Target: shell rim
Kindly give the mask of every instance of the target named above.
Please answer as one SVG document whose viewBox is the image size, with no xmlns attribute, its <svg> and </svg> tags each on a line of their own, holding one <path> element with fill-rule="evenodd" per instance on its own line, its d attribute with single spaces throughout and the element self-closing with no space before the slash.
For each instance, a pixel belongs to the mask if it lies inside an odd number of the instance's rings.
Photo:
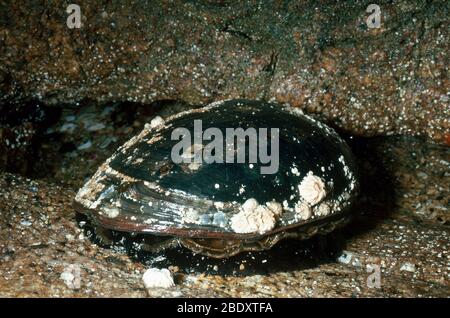
<svg viewBox="0 0 450 318">
<path fill-rule="evenodd" d="M 328 222 L 334 219 L 339 219 L 351 216 L 350 209 L 348 208 L 340 212 L 333 215 L 329 215 L 315 218 L 315 219 L 292 224 L 284 226 L 280 226 L 276 227 L 270 231 L 261 234 L 253 232 L 251 233 L 237 233 L 233 232 L 202 230 L 198 229 L 194 230 L 187 228 L 177 228 L 173 227 L 155 228 L 150 225 L 133 221 L 122 216 L 118 216 L 114 218 L 110 218 L 99 214 L 93 209 L 89 209 L 74 200 L 73 206 L 76 212 L 80 213 L 88 217 L 89 220 L 99 226 L 116 231 L 134 233 L 162 236 L 168 236 L 192 238 L 226 239 L 235 240 L 257 240 L 261 238 L 278 234 L 284 232 L 289 232 L 295 229 L 309 226 L 313 226 Z"/>
</svg>

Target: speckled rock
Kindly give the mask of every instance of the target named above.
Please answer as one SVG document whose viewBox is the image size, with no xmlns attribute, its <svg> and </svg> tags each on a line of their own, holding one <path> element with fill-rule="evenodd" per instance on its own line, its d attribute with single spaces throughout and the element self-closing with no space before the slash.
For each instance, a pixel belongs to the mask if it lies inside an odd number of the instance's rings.
<svg viewBox="0 0 450 318">
<path fill-rule="evenodd" d="M 310 113 L 317 113 L 333 125 L 358 135 L 419 134 L 449 145 L 449 90 L 448 55 L 449 47 L 447 22 L 449 10 L 447 1 L 381 1 L 382 23 L 380 29 L 367 29 L 366 1 L 347 1 L 334 4 L 312 1 L 246 1 L 230 4 L 226 1 L 175 1 L 158 3 L 143 1 L 101 4 L 95 1 L 84 1 L 81 7 L 82 29 L 69 29 L 65 24 L 67 16 L 64 6 L 48 6 L 40 2 L 17 3 L 9 1 L 0 3 L 0 112 L 8 107 L 20 107 L 24 100 L 34 98 L 49 104 L 74 103 L 84 99 L 92 99 L 98 102 L 131 101 L 148 104 L 157 100 L 177 100 L 199 105 L 226 98 L 241 98 L 273 100 L 302 108 Z"/>
</svg>

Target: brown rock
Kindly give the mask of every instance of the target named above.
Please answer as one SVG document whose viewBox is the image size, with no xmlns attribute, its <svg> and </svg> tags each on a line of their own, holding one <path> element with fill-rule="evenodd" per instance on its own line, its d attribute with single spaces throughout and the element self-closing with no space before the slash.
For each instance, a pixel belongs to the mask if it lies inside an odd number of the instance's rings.
<svg viewBox="0 0 450 318">
<path fill-rule="evenodd" d="M 48 104 L 57 105 L 91 99 L 99 102 L 132 101 L 143 103 L 169 99 L 198 104 L 225 98 L 269 99 L 303 108 L 309 112 L 320 113 L 325 120 L 354 134 L 366 135 L 393 134 L 419 134 L 448 144 L 450 109 L 449 105 L 448 54 L 449 49 L 446 2 L 403 1 L 381 5 L 382 24 L 380 29 L 368 29 L 365 23 L 367 17 L 365 1 L 314 5 L 283 0 L 276 5 L 262 2 L 256 11 L 253 3 L 185 2 L 181 1 L 156 3 L 139 1 L 127 4 L 86 1 L 81 5 L 82 29 L 69 29 L 65 24 L 67 14 L 62 6 L 40 6 L 33 3 L 7 3 L 8 9 L 0 11 L 0 113 L 4 102 L 20 104 L 24 99 L 37 98 Z"/>
</svg>

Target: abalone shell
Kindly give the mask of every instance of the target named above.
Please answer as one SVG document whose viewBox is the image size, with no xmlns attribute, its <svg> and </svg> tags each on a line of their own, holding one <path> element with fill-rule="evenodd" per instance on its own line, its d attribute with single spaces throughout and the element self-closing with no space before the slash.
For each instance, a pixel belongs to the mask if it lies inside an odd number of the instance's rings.
<svg viewBox="0 0 450 318">
<path fill-rule="evenodd" d="M 297 109 L 260 101 L 240 100 L 229 100 L 214 103 L 204 107 L 183 112 L 165 119 L 156 118 L 144 128 L 142 132 L 120 147 L 99 169 L 77 194 L 75 201 L 76 210 L 88 216 L 94 223 L 113 230 L 190 238 L 250 239 L 255 240 L 282 232 L 289 232 L 306 225 L 338 218 L 347 214 L 358 188 L 355 164 L 349 147 L 333 129 L 305 115 Z M 228 162 L 175 163 L 171 155 L 172 150 L 179 141 L 171 138 L 175 129 L 182 127 L 193 135 L 195 120 L 201 120 L 203 132 L 209 128 L 216 128 L 225 133 L 227 128 L 258 129 L 278 130 L 278 168 L 276 173 L 261 174 L 261 168 L 268 165 L 260 162 L 249 163 L 250 153 L 246 152 L 244 163 Z M 187 156 L 196 155 L 195 145 L 202 151 L 210 141 L 203 140 L 200 144 L 194 144 Z"/>
</svg>

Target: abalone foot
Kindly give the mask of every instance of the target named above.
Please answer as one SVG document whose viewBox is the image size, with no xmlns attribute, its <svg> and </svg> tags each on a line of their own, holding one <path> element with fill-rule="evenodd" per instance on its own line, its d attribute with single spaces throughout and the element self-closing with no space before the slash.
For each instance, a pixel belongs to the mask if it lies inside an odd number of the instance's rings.
<svg viewBox="0 0 450 318">
<path fill-rule="evenodd" d="M 87 223 L 82 227 L 87 231 L 89 237 L 93 242 L 105 247 L 117 247 L 138 246 L 141 251 L 152 253 L 158 253 L 163 251 L 168 248 L 182 246 L 194 253 L 199 254 L 218 259 L 227 258 L 245 252 L 268 250 L 280 241 L 287 238 L 291 239 L 306 240 L 317 235 L 325 235 L 333 231 L 346 225 L 350 219 L 350 213 L 336 215 L 325 219 L 319 219 L 313 222 L 289 230 L 277 232 L 258 239 L 216 238 L 212 238 L 168 236 L 113 230 L 94 223 L 94 221 L 89 219 L 87 215 L 77 212 L 77 219 Z"/>
<path fill-rule="evenodd" d="M 269 235 L 258 240 L 235 240 L 213 239 L 183 238 L 180 239 L 180 244 L 193 252 L 215 258 L 225 258 L 233 256 L 243 252 L 248 252 L 266 250 L 270 249 L 281 240 L 289 238 L 294 239 L 305 240 L 317 235 L 325 235 L 343 226 L 348 223 L 350 219 L 348 215 L 339 215 L 334 219 L 320 220 L 316 223 L 312 223 L 301 226 L 289 231 L 284 231 Z"/>
</svg>

